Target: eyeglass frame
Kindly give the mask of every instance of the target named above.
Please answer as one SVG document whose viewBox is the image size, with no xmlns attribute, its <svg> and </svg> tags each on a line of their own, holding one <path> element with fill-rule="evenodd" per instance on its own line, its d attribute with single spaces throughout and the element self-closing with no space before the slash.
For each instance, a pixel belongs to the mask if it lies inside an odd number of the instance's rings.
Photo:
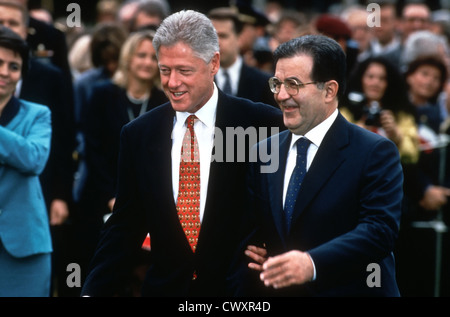
<svg viewBox="0 0 450 317">
<path fill-rule="evenodd" d="M 311 84 L 317 84 L 321 82 L 315 81 L 304 83 L 299 82 L 296 78 L 288 78 L 283 81 L 282 81 L 278 78 L 274 76 L 274 77 L 269 78 L 268 82 L 270 90 L 272 91 L 272 93 L 276 94 L 280 93 L 281 85 L 282 83 L 285 87 L 286 91 L 290 96 L 294 96 L 298 94 L 300 90 L 300 88 L 304 88 L 304 86 Z M 287 88 L 286 83 L 287 80 L 291 80 L 300 83 L 296 83 L 295 85 L 296 87 L 296 91 L 294 94 L 287 91 L 291 88 Z M 276 89 L 277 88 L 272 89 L 271 81 L 272 83 L 274 80 L 278 80 L 280 83 L 280 88 L 277 92 Z"/>
</svg>

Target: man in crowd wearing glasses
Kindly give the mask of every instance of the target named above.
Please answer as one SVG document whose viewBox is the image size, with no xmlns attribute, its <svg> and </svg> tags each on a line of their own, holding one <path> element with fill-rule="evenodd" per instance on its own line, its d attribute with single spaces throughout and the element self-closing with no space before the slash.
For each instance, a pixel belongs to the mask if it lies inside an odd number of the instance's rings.
<svg viewBox="0 0 450 317">
<path fill-rule="evenodd" d="M 248 295 L 294 296 L 399 296 L 395 275 L 393 251 L 398 233 L 401 210 L 403 175 L 396 146 L 387 139 L 376 135 L 347 122 L 338 111 L 338 102 L 345 89 L 346 67 L 344 53 L 335 40 L 319 35 L 309 35 L 294 39 L 279 46 L 275 52 L 276 72 L 269 84 L 283 113 L 284 124 L 289 129 L 260 143 L 260 147 L 271 149 L 270 143 L 277 139 L 280 167 L 275 173 L 261 173 L 264 162 L 255 162 L 250 176 L 251 218 L 254 223 L 242 258 L 251 262 L 245 266 L 241 294 Z"/>
</svg>

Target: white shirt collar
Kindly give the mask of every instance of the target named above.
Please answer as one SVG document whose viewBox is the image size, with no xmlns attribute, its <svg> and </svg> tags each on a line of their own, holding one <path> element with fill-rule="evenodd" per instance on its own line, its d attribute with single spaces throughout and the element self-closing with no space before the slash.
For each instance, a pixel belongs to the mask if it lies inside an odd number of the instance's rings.
<svg viewBox="0 0 450 317">
<path fill-rule="evenodd" d="M 243 61 L 241 56 L 239 55 L 236 60 L 231 66 L 226 69 L 230 77 L 231 84 L 233 93 L 236 93 L 238 86 L 240 76 L 240 72 L 242 67 Z M 223 83 L 224 82 L 223 71 L 224 73 L 224 68 L 220 67 L 219 70 L 218 75 L 220 79 L 219 85 Z"/>
<path fill-rule="evenodd" d="M 231 77 L 237 77 L 240 71 L 242 64 L 242 58 L 239 54 L 235 61 L 229 68 L 228 66 L 227 70 Z M 223 70 L 222 68 L 218 70 L 222 72 L 223 72 Z"/>
<path fill-rule="evenodd" d="M 212 97 L 206 102 L 206 104 L 198 110 L 195 114 L 200 121 L 208 128 L 214 128 L 215 122 L 216 112 L 218 100 L 218 90 L 214 82 L 213 84 L 214 86 Z M 182 128 L 187 118 L 194 113 L 185 112 L 180 112 L 176 111 L 176 119 L 175 128 Z"/>
</svg>

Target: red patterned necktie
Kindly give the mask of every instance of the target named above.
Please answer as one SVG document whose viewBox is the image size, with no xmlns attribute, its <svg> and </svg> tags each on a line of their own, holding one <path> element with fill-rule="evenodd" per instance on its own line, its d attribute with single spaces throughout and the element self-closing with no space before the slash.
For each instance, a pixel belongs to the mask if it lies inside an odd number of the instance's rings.
<svg viewBox="0 0 450 317">
<path fill-rule="evenodd" d="M 177 201 L 177 208 L 178 216 L 191 248 L 195 252 L 198 239 L 198 235 L 200 230 L 200 169 L 199 150 L 196 136 L 194 130 L 194 122 L 199 119 L 194 115 L 190 115 L 187 119 L 187 127 L 183 142 L 181 151 L 179 177 L 179 189 Z"/>
</svg>

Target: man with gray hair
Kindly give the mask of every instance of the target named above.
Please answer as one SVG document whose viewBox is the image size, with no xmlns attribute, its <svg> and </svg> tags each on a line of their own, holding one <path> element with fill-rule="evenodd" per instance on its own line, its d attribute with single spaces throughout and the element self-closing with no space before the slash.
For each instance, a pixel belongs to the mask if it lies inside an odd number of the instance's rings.
<svg viewBox="0 0 450 317">
<path fill-rule="evenodd" d="M 226 134 L 228 130 L 256 131 L 258 140 L 283 128 L 281 111 L 271 106 L 228 95 L 219 90 L 213 80 L 219 68 L 220 60 L 218 37 L 211 22 L 204 14 L 189 10 L 175 13 L 166 18 L 157 30 L 153 43 L 157 53 L 162 86 L 170 102 L 156 108 L 125 126 L 122 131 L 117 194 L 113 213 L 106 223 L 101 236 L 101 240 L 81 295 L 92 296 L 111 296 L 117 294 L 128 271 L 145 238 L 149 233 L 151 244 L 151 262 L 143 284 L 142 296 L 230 296 L 227 274 L 240 240 L 238 235 L 245 209 L 245 176 L 249 165 L 251 144 L 247 146 L 237 146 L 250 137 L 245 133 Z M 235 154 L 244 156 L 244 160 L 233 160 Z"/>
</svg>

